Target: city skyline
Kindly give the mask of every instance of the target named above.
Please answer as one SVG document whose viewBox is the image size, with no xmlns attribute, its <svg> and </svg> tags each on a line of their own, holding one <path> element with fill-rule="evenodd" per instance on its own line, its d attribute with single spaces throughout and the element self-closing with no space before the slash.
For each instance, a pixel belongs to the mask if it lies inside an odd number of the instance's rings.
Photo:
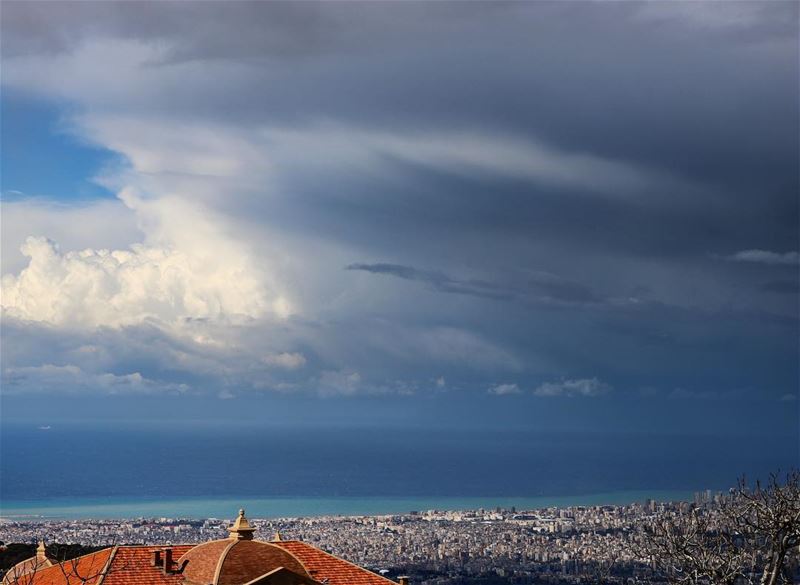
<svg viewBox="0 0 800 585">
<path fill-rule="evenodd" d="M 443 511 L 435 509 L 382 515 L 325 515 L 316 517 L 260 519 L 249 514 L 257 538 L 277 542 L 298 540 L 352 561 L 392 580 L 402 575 L 411 575 L 411 583 L 469 583 L 490 577 L 510 580 L 527 578 L 528 582 L 563 583 L 583 582 L 587 579 L 614 578 L 616 582 L 629 576 L 638 576 L 655 583 L 663 583 L 641 546 L 644 540 L 642 528 L 660 515 L 675 516 L 690 509 L 690 503 L 679 501 L 656 501 L 649 499 L 624 505 L 601 505 L 546 507 L 519 510 L 507 507 Z M 18 542 L 50 541 L 80 543 L 85 546 L 99 547 L 123 544 L 169 546 L 177 544 L 195 544 L 225 537 L 230 522 L 217 518 L 189 518 L 176 515 L 156 518 L 69 520 L 16 519 L 3 525 L 6 536 Z M 723 495 L 700 493 L 694 496 L 695 512 L 715 518 Z"/>
</svg>

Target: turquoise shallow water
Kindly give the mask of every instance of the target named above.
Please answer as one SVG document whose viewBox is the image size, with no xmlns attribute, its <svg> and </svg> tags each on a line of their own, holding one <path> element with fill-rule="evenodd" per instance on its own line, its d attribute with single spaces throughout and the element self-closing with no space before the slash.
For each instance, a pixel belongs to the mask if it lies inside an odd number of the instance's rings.
<svg viewBox="0 0 800 585">
<path fill-rule="evenodd" d="M 509 508 L 513 506 L 519 510 L 558 506 L 617 504 L 627 504 L 652 498 L 661 501 L 689 500 L 693 494 L 685 491 L 654 490 L 650 491 L 623 491 L 559 497 L 377 497 L 231 497 L 163 499 L 101 498 L 71 498 L 30 501 L 17 500 L 0 502 L 0 517 L 11 520 L 52 519 L 104 519 L 150 517 L 211 518 L 232 518 L 240 507 L 246 508 L 249 516 L 256 518 L 335 515 L 376 515 L 435 509 L 442 510 L 488 509 L 498 507 Z"/>
</svg>

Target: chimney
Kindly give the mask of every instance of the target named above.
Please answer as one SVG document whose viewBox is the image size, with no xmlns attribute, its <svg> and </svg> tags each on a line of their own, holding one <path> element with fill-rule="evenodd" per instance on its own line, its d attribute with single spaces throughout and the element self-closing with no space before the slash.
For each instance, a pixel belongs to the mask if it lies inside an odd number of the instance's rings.
<svg viewBox="0 0 800 585">
<path fill-rule="evenodd" d="M 152 552 L 151 565 L 155 567 L 159 567 L 162 566 L 162 561 L 161 550 L 153 550 Z"/>
<path fill-rule="evenodd" d="M 398 580 L 399 585 L 409 585 L 409 577 L 407 576 L 400 576 L 399 575 Z"/>
<path fill-rule="evenodd" d="M 173 552 L 171 548 L 164 548 L 163 551 L 164 560 L 163 558 L 163 572 L 166 574 L 170 574 L 172 571 L 173 560 L 172 556 L 172 552 Z"/>
</svg>

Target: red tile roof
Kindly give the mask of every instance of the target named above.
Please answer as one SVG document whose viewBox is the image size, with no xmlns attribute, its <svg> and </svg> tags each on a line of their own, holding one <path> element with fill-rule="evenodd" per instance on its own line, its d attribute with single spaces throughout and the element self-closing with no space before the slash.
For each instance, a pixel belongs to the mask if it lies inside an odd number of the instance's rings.
<svg viewBox="0 0 800 585">
<path fill-rule="evenodd" d="M 118 547 L 109 568 L 107 574 L 103 580 L 102 585 L 177 585 L 183 583 L 183 574 L 165 574 L 160 567 L 152 566 L 151 561 L 153 551 L 172 548 L 174 562 L 194 546 L 190 545 L 177 545 L 175 546 L 122 546 Z M 173 562 L 173 568 L 177 568 L 177 563 Z"/>
<path fill-rule="evenodd" d="M 24 578 L 14 585 L 187 585 L 186 575 L 179 573 L 164 573 L 162 569 L 151 565 L 153 551 L 171 548 L 173 552 L 173 568 L 178 568 L 178 560 L 193 549 L 201 550 L 214 542 L 196 547 L 192 545 L 158 546 L 126 546 L 112 547 L 40 570 Z M 293 557 L 281 560 L 280 565 L 292 565 L 285 568 L 301 573 L 304 568 L 315 581 L 327 581 L 328 585 L 396 585 L 394 582 L 351 563 L 300 541 L 276 541 L 269 543 L 246 541 L 234 546 L 263 556 L 263 545 L 267 544 L 279 547 L 290 553 Z M 300 562 L 295 566 L 291 561 L 295 559 Z M 242 574 L 242 579 L 251 576 Z M 192 559 L 190 563 L 200 560 Z"/>
<path fill-rule="evenodd" d="M 114 549 L 110 547 L 105 549 L 53 565 L 22 577 L 15 585 L 95 585 L 99 582 L 107 567 L 110 558 Z"/>
<path fill-rule="evenodd" d="M 183 573 L 186 585 L 242 585 L 283 566 L 297 575 L 308 576 L 306 569 L 300 561 L 287 550 L 272 543 L 254 540 L 234 540 L 228 539 L 213 541 L 196 546 L 179 559 L 179 564 L 186 563 Z"/>
<path fill-rule="evenodd" d="M 229 539 L 225 539 L 207 542 L 196 546 L 190 549 L 178 559 L 180 563 L 187 562 L 183 574 L 184 580 L 191 584 L 204 585 L 208 585 L 214 582 L 215 577 L 220 558 L 230 546 L 236 542 Z"/>
<path fill-rule="evenodd" d="M 300 541 L 275 541 L 273 544 L 283 547 L 297 557 L 305 566 L 313 578 L 320 582 L 327 579 L 328 585 L 377 585 L 398 584 L 394 582 L 310 545 Z"/>
<path fill-rule="evenodd" d="M 215 585 L 241 585 L 281 567 L 303 576 L 309 576 L 304 566 L 289 552 L 270 543 L 248 540 L 237 541 L 228 551 L 222 562 Z"/>
</svg>

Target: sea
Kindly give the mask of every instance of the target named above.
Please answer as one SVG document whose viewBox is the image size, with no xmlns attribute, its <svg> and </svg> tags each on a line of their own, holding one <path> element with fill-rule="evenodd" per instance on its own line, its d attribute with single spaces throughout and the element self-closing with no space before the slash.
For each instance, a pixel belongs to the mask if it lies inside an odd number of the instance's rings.
<svg viewBox="0 0 800 585">
<path fill-rule="evenodd" d="M 411 511 L 508 508 L 531 509 L 551 506 L 621 504 L 650 499 L 665 501 L 687 500 L 700 490 L 725 491 L 743 475 L 754 478 L 798 466 L 797 445 L 781 436 L 664 435 L 496 430 L 451 430 L 365 427 L 357 428 L 174 425 L 148 426 L 76 425 L 43 427 L 6 423 L 0 431 L 0 518 L 5 520 L 162 517 L 201 518 L 229 518 L 241 507 L 256 518 L 407 513 Z"/>
</svg>

